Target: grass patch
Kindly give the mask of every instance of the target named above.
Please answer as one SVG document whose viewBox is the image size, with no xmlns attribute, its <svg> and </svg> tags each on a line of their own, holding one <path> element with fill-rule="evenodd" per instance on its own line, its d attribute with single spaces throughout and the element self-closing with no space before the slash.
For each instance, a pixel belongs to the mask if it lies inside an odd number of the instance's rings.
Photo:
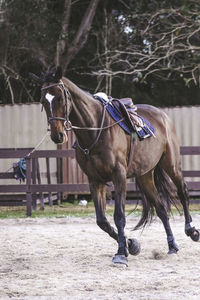
<svg viewBox="0 0 200 300">
<path fill-rule="evenodd" d="M 70 204 L 72 203 L 64 203 L 60 206 L 56 205 L 52 206 L 54 207 L 49 207 L 49 205 L 45 205 L 45 206 L 44 210 L 40 210 L 40 208 L 38 205 L 36 211 L 32 211 L 32 215 L 31 218 L 35 218 L 38 217 L 40 218 L 45 217 L 49 218 L 54 217 L 60 218 L 68 216 L 75 217 L 94 217 L 95 219 L 96 215 L 95 210 L 93 202 L 89 202 L 87 206 L 81 206 L 77 204 L 79 203 Z M 18 206 L 16 207 L 0 207 L 0 218 L 26 218 L 26 206 Z M 114 212 L 114 206 L 112 205 L 107 204 L 106 209 L 106 214 L 112 216 Z M 135 209 L 135 205 L 127 205 L 126 208 L 126 214 L 130 213 Z M 140 215 L 141 211 L 141 207 L 139 207 L 134 211 L 134 215 Z"/>
<path fill-rule="evenodd" d="M 36 211 L 32 211 L 32 215 L 31 218 L 44 218 L 42 217 L 50 218 L 54 217 L 59 218 L 63 218 L 67 216 L 84 218 L 85 217 L 91 217 L 95 218 L 96 214 L 95 215 L 95 210 L 93 202 L 89 202 L 87 206 L 81 206 L 76 203 L 73 204 L 69 203 L 64 203 L 60 206 L 56 205 L 50 207 L 46 204 L 44 210 L 40 210 L 39 205 Z M 0 218 L 26 218 L 26 206 L 18 206 L 16 207 L 0 207 Z M 140 216 L 142 209 L 139 204 L 136 209 L 135 204 L 126 204 L 126 215 Z M 196 213 L 200 213 L 200 204 L 190 204 L 190 210 L 191 214 Z M 107 204 L 106 209 L 106 215 L 113 216 L 114 210 L 114 205 Z M 178 214 L 177 208 L 172 207 L 172 214 L 174 215 Z M 182 214 L 182 210 L 180 206 L 180 211 Z"/>
</svg>

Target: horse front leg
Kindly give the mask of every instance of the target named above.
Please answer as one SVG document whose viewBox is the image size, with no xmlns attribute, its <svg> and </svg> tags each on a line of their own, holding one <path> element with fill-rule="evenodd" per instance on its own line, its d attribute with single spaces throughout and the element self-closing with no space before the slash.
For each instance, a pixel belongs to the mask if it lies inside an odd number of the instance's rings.
<svg viewBox="0 0 200 300">
<path fill-rule="evenodd" d="M 129 253 L 128 248 L 128 242 L 124 231 L 126 223 L 125 212 L 126 189 L 126 173 L 125 169 L 121 168 L 120 168 L 118 172 L 117 171 L 115 175 L 113 181 L 115 189 L 115 201 L 114 218 L 115 224 L 117 228 L 118 232 L 118 250 L 114 257 L 113 258 L 113 263 L 128 265 L 128 260 L 127 258 Z"/>
<path fill-rule="evenodd" d="M 104 184 L 102 184 L 94 182 L 90 182 L 90 189 L 94 203 L 96 212 L 96 220 L 97 224 L 101 229 L 107 233 L 114 239 L 117 241 L 118 241 L 118 235 L 116 231 L 110 224 L 107 219 L 105 215 L 106 203 L 106 189 Z"/>
</svg>

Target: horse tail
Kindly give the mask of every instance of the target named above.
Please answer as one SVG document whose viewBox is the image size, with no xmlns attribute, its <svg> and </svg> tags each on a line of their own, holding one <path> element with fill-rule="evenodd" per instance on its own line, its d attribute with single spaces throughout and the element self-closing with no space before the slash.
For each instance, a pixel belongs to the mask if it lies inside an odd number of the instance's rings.
<svg viewBox="0 0 200 300">
<path fill-rule="evenodd" d="M 176 207 L 179 212 L 177 205 L 177 195 L 176 191 L 175 186 L 165 171 L 158 165 L 157 165 L 154 171 L 154 182 L 160 196 L 155 199 L 152 202 L 151 199 L 147 199 L 143 192 L 140 190 L 142 198 L 142 214 L 140 219 L 138 223 L 135 227 L 134 230 L 144 227 L 149 223 L 150 224 L 155 214 L 155 207 L 158 212 L 161 208 L 161 207 L 165 209 L 167 213 L 171 212 L 171 207 L 172 205 Z"/>
</svg>

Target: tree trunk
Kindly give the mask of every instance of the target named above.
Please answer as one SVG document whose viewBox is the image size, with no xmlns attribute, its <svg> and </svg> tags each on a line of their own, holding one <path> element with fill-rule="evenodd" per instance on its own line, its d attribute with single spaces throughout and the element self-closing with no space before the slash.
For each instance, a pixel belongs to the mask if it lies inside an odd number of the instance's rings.
<svg viewBox="0 0 200 300">
<path fill-rule="evenodd" d="M 60 65 L 61 65 L 61 57 L 67 47 L 68 43 L 68 33 L 69 23 L 71 8 L 71 0 L 65 0 L 64 7 L 64 13 L 62 22 L 61 26 L 61 30 L 60 34 L 59 39 L 57 42 L 56 55 L 55 62 L 57 66 Z"/>
<path fill-rule="evenodd" d="M 63 19 L 61 32 L 59 41 L 57 43 L 56 64 L 61 64 L 63 69 L 64 74 L 65 73 L 69 64 L 75 57 L 85 44 L 86 43 L 93 19 L 95 15 L 98 4 L 100 0 L 91 0 L 89 5 L 84 15 L 80 25 L 75 36 L 73 40 L 69 43 L 68 39 L 69 21 L 71 6 L 71 0 L 65 0 L 65 10 L 64 12 L 65 16 Z"/>
</svg>

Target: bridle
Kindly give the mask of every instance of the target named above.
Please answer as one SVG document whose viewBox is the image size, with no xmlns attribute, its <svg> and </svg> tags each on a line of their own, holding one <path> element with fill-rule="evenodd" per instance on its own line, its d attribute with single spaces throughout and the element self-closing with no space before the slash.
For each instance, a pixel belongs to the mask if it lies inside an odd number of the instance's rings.
<svg viewBox="0 0 200 300">
<path fill-rule="evenodd" d="M 63 82 L 61 80 L 60 82 L 52 84 L 49 85 L 41 88 L 41 91 L 48 89 L 55 86 L 61 86 L 63 88 L 65 103 L 66 110 L 65 111 L 65 118 L 59 117 L 54 117 L 52 114 L 49 118 L 48 116 L 48 123 L 50 124 L 52 120 L 62 121 L 64 122 L 64 126 L 65 130 L 70 130 L 72 129 L 72 125 L 70 121 L 69 120 L 69 113 L 68 100 L 72 101 L 71 100 L 68 96 L 69 95 L 69 91 L 66 88 Z"/>
<path fill-rule="evenodd" d="M 82 148 L 77 139 L 76 144 L 78 145 L 79 149 L 83 151 L 85 155 L 89 155 L 89 154 L 91 150 L 95 145 L 98 141 L 102 132 L 102 130 L 108 129 L 119 123 L 124 120 L 123 119 L 123 118 L 115 122 L 110 125 L 103 127 L 104 121 L 105 120 L 106 108 L 109 103 L 101 102 L 103 105 L 103 110 L 101 122 L 100 127 L 97 128 L 93 127 L 83 127 L 73 126 L 70 121 L 69 118 L 69 107 L 68 100 L 71 101 L 73 100 L 69 97 L 70 93 L 61 80 L 59 81 L 61 82 L 51 84 L 47 86 L 41 88 L 41 91 L 46 90 L 52 87 L 57 86 L 61 86 L 63 89 L 64 94 L 66 111 L 65 112 L 65 118 L 59 117 L 54 117 L 52 114 L 48 119 L 48 123 L 51 124 L 51 121 L 55 120 L 56 121 L 63 121 L 64 123 L 64 128 L 67 132 L 73 129 L 78 130 L 90 130 L 99 131 L 93 143 L 87 148 Z"/>
</svg>

